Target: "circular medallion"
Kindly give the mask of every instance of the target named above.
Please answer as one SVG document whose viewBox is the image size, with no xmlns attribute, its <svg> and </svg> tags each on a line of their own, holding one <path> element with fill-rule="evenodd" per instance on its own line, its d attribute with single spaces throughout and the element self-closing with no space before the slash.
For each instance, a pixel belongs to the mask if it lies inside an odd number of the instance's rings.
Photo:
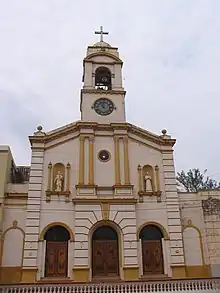
<svg viewBox="0 0 220 293">
<path fill-rule="evenodd" d="M 102 150 L 98 153 L 98 157 L 100 161 L 105 162 L 109 161 L 110 159 L 110 153 L 106 150 Z"/>
<path fill-rule="evenodd" d="M 108 99 L 104 98 L 99 98 L 101 99 L 96 100 L 94 104 L 94 108 L 97 114 L 104 116 L 108 115 L 112 113 L 114 109 L 114 105 L 112 101 Z"/>
</svg>

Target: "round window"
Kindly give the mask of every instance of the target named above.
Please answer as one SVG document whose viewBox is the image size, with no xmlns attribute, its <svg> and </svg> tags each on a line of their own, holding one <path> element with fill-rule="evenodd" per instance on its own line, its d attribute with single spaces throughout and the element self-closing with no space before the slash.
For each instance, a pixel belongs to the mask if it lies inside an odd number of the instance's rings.
<svg viewBox="0 0 220 293">
<path fill-rule="evenodd" d="M 98 153 L 98 157 L 101 161 L 105 162 L 109 160 L 110 160 L 110 153 L 106 150 L 102 150 Z"/>
</svg>

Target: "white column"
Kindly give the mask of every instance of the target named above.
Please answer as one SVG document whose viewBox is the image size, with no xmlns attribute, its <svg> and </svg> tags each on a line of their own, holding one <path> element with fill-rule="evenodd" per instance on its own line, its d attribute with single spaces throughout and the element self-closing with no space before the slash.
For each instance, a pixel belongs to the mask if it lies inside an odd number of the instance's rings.
<svg viewBox="0 0 220 293">
<path fill-rule="evenodd" d="M 167 274 L 168 273 L 168 269 L 167 256 L 166 242 L 165 242 L 164 238 L 161 239 L 162 245 L 163 258 L 164 266 L 164 274 Z"/>
<path fill-rule="evenodd" d="M 142 249 L 142 241 L 143 240 L 139 239 L 138 244 L 139 258 L 139 262 L 140 270 L 139 275 L 142 276 L 143 274 L 143 264 Z"/>
<path fill-rule="evenodd" d="M 170 243 L 169 240 L 165 240 L 165 245 L 167 258 L 167 262 L 168 272 L 167 270 L 168 277 L 172 277 L 171 261 L 170 247 Z"/>
<path fill-rule="evenodd" d="M 46 250 L 46 240 L 45 240 L 43 241 L 42 242 L 41 258 L 41 276 L 42 278 L 45 277 L 45 266 Z"/>
<path fill-rule="evenodd" d="M 68 243 L 68 276 L 71 280 L 72 278 L 72 270 L 74 266 L 74 244 L 73 242 L 69 240 Z"/>
<path fill-rule="evenodd" d="M 37 264 L 37 280 L 39 281 L 41 279 L 42 275 L 42 264 L 41 266 L 42 261 L 43 245 L 43 241 L 40 241 L 38 244 L 38 249 Z"/>
</svg>

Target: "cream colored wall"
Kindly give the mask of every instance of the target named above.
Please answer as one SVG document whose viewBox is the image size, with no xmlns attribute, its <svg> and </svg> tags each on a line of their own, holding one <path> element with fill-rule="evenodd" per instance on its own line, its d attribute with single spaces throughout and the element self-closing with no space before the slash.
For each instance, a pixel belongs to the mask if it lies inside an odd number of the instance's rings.
<svg viewBox="0 0 220 293">
<path fill-rule="evenodd" d="M 22 265 L 23 248 L 24 234 L 18 229 L 11 229 L 4 234 L 3 252 L 2 263 L 2 267 L 21 267 Z"/>
<path fill-rule="evenodd" d="M 97 137 L 96 135 L 94 142 L 94 175 L 95 183 L 99 186 L 113 186 L 115 183 L 115 179 L 114 148 L 114 142 L 113 137 L 106 137 L 108 136 L 102 137 Z M 107 150 L 110 152 L 111 156 L 110 160 L 107 162 L 103 162 L 98 159 L 98 153 L 102 150 Z"/>
<path fill-rule="evenodd" d="M 24 206 L 17 205 L 19 206 L 14 205 L 12 206 L 7 206 L 7 204 L 4 208 L 4 219 L 3 228 L 3 232 L 7 229 L 11 227 L 12 227 L 13 221 L 15 221 L 15 219 L 18 223 L 18 227 L 19 227 L 24 230 L 25 230 L 26 212 L 26 208 L 25 204 Z"/>
<path fill-rule="evenodd" d="M 157 164 L 159 168 L 159 170 L 161 187 L 161 191 L 163 191 L 163 197 L 164 195 L 164 182 L 163 169 L 161 152 L 158 150 L 154 149 L 154 144 L 150 142 L 145 141 L 145 145 L 143 140 L 143 142 L 142 143 L 138 141 L 140 139 L 133 135 L 130 137 L 129 135 L 129 158 L 130 172 L 131 184 L 134 184 L 134 193 L 137 194 L 139 190 L 138 189 L 138 173 L 137 168 L 139 164 L 143 167 L 145 165 L 150 165 L 154 168 Z M 155 176 L 155 180 L 156 182 L 156 178 Z"/>
<path fill-rule="evenodd" d="M 210 197 L 217 200 L 219 202 L 218 203 L 215 209 L 212 214 L 208 215 L 204 214 L 204 223 L 207 242 L 208 251 L 209 253 L 209 258 L 211 266 L 212 276 L 215 277 L 220 277 L 220 190 L 215 190 L 217 191 L 208 191 L 200 192 L 199 195 L 201 199 L 202 200 L 206 200 Z"/>
<path fill-rule="evenodd" d="M 56 163 L 62 163 L 65 167 L 69 162 L 70 166 L 70 186 L 71 192 L 74 196 L 75 192 L 75 185 L 78 184 L 78 180 L 79 160 L 79 139 L 78 137 L 59 145 L 45 151 L 44 155 L 43 176 L 43 183 L 42 198 L 45 198 L 45 191 L 47 190 L 48 178 L 48 165 L 51 161 L 53 167 Z M 52 168 L 52 172 L 53 174 L 53 170 Z"/>
<path fill-rule="evenodd" d="M 72 231 L 74 231 L 74 207 L 71 198 L 76 195 L 75 185 L 78 184 L 79 146 L 79 140 L 80 139 L 76 138 L 63 143 L 49 149 L 44 152 L 43 169 L 42 177 L 43 179 L 41 197 L 41 203 L 39 225 L 40 225 L 39 230 L 38 239 L 45 228 L 49 225 L 53 223 L 62 224 L 66 225 Z M 70 166 L 70 189 L 71 193 L 70 197 L 69 202 L 65 201 L 65 195 L 52 195 L 50 202 L 46 202 L 46 191 L 48 187 L 48 165 L 51 161 L 53 167 L 56 163 L 62 163 L 65 167 L 69 162 Z M 38 281 L 41 277 L 44 277 L 45 254 L 46 244 L 43 242 L 39 242 L 36 250 L 33 255 L 37 260 L 36 260 L 38 271 L 37 277 Z M 71 242 L 69 242 L 69 247 L 68 276 L 72 279 L 72 270 L 74 263 L 74 259 L 73 255 L 74 251 L 74 244 Z M 66 177 L 67 173 L 65 173 L 65 181 L 64 183 L 66 188 Z M 33 225 L 38 224 L 33 221 Z M 52 179 L 53 177 L 53 168 L 52 169 Z M 55 141 L 54 143 L 59 143 L 59 141 Z M 51 185 L 52 187 L 52 180 Z"/>
<path fill-rule="evenodd" d="M 136 219 L 135 206 L 132 204 L 124 205 L 110 204 L 109 207 L 108 217 L 107 221 L 103 221 L 101 206 L 99 204 L 81 205 L 79 204 L 75 206 L 75 240 L 74 261 L 75 267 L 90 267 L 90 280 L 92 277 L 92 261 L 91 240 L 92 232 L 98 227 L 100 222 L 104 225 L 108 225 L 112 223 L 114 229 L 117 231 L 119 239 L 119 258 L 120 274 L 123 279 L 123 267 L 136 267 L 138 263 L 137 258 L 136 224 Z"/>
<path fill-rule="evenodd" d="M 82 93 L 81 100 L 81 119 L 84 121 L 92 121 L 104 123 L 115 122 L 125 122 L 125 115 L 124 94 L 118 94 L 103 92 L 101 93 Z M 112 77 L 112 90 L 123 90 L 122 79 L 122 73 L 121 69 L 122 65 L 116 63 L 114 58 L 100 54 L 99 56 L 94 56 L 89 59 L 89 61 L 85 60 L 84 65 L 84 89 L 95 89 L 95 72 L 98 67 L 103 66 L 107 67 L 111 71 Z M 103 116 L 99 115 L 94 111 L 93 106 L 95 101 L 101 97 L 108 98 L 113 102 L 116 109 L 108 116 Z M 90 48 L 87 52 L 87 56 L 95 52 L 99 52 L 100 48 Z M 117 50 L 110 48 L 105 49 L 114 55 L 118 56 Z"/>
<path fill-rule="evenodd" d="M 181 212 L 181 217 L 182 227 L 183 229 L 188 226 L 192 225 L 196 227 L 201 233 L 202 239 L 202 246 L 204 253 L 204 260 L 205 264 L 209 264 L 210 262 L 209 254 L 207 244 L 207 237 L 206 233 L 204 220 L 202 208 L 201 196 L 197 193 L 179 193 L 179 197 Z M 197 240 L 198 232 L 191 235 L 194 239 L 195 243 Z M 193 265 L 197 265 L 197 260 L 195 260 Z M 191 261 L 191 265 L 192 265 L 193 259 L 192 257 Z M 190 244 L 186 244 L 187 246 Z"/>
<path fill-rule="evenodd" d="M 70 187 L 73 197 L 75 197 L 75 186 L 78 182 L 79 146 L 79 139 L 77 138 L 45 151 L 44 158 L 44 173 L 41 212 L 40 231 L 47 225 L 53 222 L 62 222 L 68 225 L 75 233 L 75 255 L 74 260 L 75 266 L 85 266 L 89 265 L 90 255 L 85 252 L 90 246 L 88 242 L 88 237 L 87 235 L 92 224 L 102 220 L 101 209 L 100 205 L 81 206 L 77 204 L 74 212 L 72 203 L 65 203 L 64 198 L 53 195 L 50 203 L 46 203 L 44 190 L 46 190 L 48 181 L 47 175 L 49 162 L 55 163 L 60 162 L 65 165 L 69 162 L 71 166 Z M 175 247 L 178 244 L 179 255 L 175 256 L 175 263 L 181 262 L 182 256 L 181 228 L 174 218 L 172 225 L 168 226 L 168 218 L 166 202 L 165 184 L 163 160 L 162 154 L 154 143 L 142 140 L 138 141 L 138 137 L 132 135 L 128 143 L 130 171 L 130 180 L 134 187 L 134 196 L 138 198 L 138 175 L 137 168 L 138 164 L 144 165 L 151 164 L 153 168 L 158 164 L 160 179 L 160 189 L 162 192 L 162 197 L 161 202 L 157 202 L 157 198 L 144 196 L 144 203 L 137 204 L 134 215 L 135 221 L 135 226 L 132 241 L 136 241 L 137 237 L 136 233 L 140 226 L 148 222 L 154 222 L 164 227 L 168 234 L 170 232 L 175 233 L 176 238 L 172 238 L 175 242 Z M 115 183 L 115 175 L 114 140 L 111 132 L 95 132 L 94 145 L 94 174 L 95 184 L 99 186 L 113 186 Z M 165 269 L 167 274 L 171 277 L 171 267 L 172 261 L 170 258 L 170 251 L 174 251 L 174 247 L 166 241 L 164 249 L 165 253 L 166 265 Z M 124 183 L 124 152 L 123 141 L 119 139 L 120 176 L 122 185 Z M 89 149 L 87 140 L 85 140 L 84 151 L 85 149 L 85 172 L 84 176 L 85 180 L 85 184 L 88 184 Z M 111 159 L 107 162 L 100 162 L 97 157 L 98 152 L 103 149 L 107 149 L 111 155 Z M 137 245 L 134 249 L 133 243 L 131 247 L 133 250 L 130 255 L 124 257 L 124 265 L 135 265 L 131 262 L 134 251 L 140 254 Z M 123 211 L 123 218 L 119 220 L 123 223 L 130 212 Z M 169 172 L 173 172 L 174 168 L 171 163 L 167 168 L 169 168 Z M 112 215 L 112 211 L 110 211 L 110 220 L 117 222 Z M 179 212 L 173 208 L 177 208 L 172 206 L 172 214 Z M 135 255 L 136 263 L 141 264 L 137 260 L 137 255 Z M 75 161 L 72 154 L 75 154 L 77 159 Z M 89 133 L 85 129 L 84 133 Z M 94 212 L 99 214 L 94 216 Z M 128 248 L 130 244 L 125 244 Z M 117 209 L 121 210 L 118 205 Z M 169 174 L 165 175 L 169 178 Z"/>
<path fill-rule="evenodd" d="M 94 140 L 94 174 L 95 184 L 102 186 L 113 186 L 115 183 L 115 175 L 114 140 L 111 132 L 96 132 Z M 65 165 L 69 162 L 71 166 L 70 173 L 70 183 L 71 193 L 75 196 L 75 185 L 78 184 L 79 156 L 79 137 L 59 145 L 45 151 L 44 160 L 44 164 L 43 189 L 46 190 L 48 182 L 48 165 L 50 161 L 53 165 L 59 162 Z M 159 166 L 161 189 L 164 197 L 164 181 L 162 159 L 161 154 L 159 151 L 152 148 L 154 145 L 150 143 L 151 147 L 139 143 L 129 138 L 129 153 L 130 175 L 130 180 L 134 187 L 134 192 L 137 196 L 138 190 L 138 174 L 137 167 L 139 163 L 143 166 L 147 164 L 152 165 L 152 167 Z M 121 183 L 124 184 L 124 149 L 122 139 L 119 143 L 120 163 L 120 167 Z M 85 167 L 84 165 L 85 173 L 84 175 L 85 179 L 85 184 L 88 184 L 89 149 L 87 139 L 85 141 Z M 105 149 L 109 151 L 111 155 L 111 159 L 107 162 L 101 162 L 98 158 L 98 151 Z"/>
<path fill-rule="evenodd" d="M 3 234 L 3 242 L 2 267 L 22 266 L 23 254 L 24 236 L 26 216 L 26 206 L 9 206 L 5 205 L 4 210 Z"/>
<path fill-rule="evenodd" d="M 116 95 L 105 92 L 103 93 L 83 93 L 82 102 L 82 121 L 95 122 L 103 123 L 118 122 L 125 122 L 125 107 L 124 103 L 125 103 L 124 95 L 122 94 L 118 94 Z M 113 103 L 115 108 L 111 114 L 106 116 L 98 115 L 93 108 L 95 101 L 100 98 L 105 98 L 110 99 Z"/>
<path fill-rule="evenodd" d="M 200 245 L 199 233 L 198 232 L 195 228 L 189 227 L 187 227 L 183 232 L 184 249 L 185 257 L 185 261 L 187 266 L 190 266 L 203 265 L 202 254 L 201 248 Z"/>
<path fill-rule="evenodd" d="M 0 198 L 4 197 L 4 193 L 6 184 L 8 179 L 8 173 L 10 165 L 10 164 L 12 157 L 10 150 L 11 149 L 7 146 L 0 146 Z"/>
<path fill-rule="evenodd" d="M 115 56 L 117 57 L 119 56 L 118 49 L 115 47 L 105 47 L 105 52 L 110 53 Z M 96 53 L 98 51 L 100 51 L 100 47 L 90 46 L 89 46 L 87 50 L 87 56 L 91 54 Z M 103 57 L 102 55 L 101 57 L 102 59 L 99 61 L 103 60 Z M 106 58 L 108 58 L 107 56 Z"/>
<path fill-rule="evenodd" d="M 140 232 L 140 228 L 147 224 L 151 223 L 152 224 L 161 225 L 166 231 L 168 235 L 168 230 L 167 213 L 165 200 L 160 203 L 159 203 L 154 199 L 147 197 L 145 197 L 143 203 L 140 203 L 136 205 L 137 230 L 138 231 Z M 170 247 L 169 240 L 165 240 L 164 245 L 164 252 L 163 256 L 164 260 L 164 273 L 168 275 L 170 278 L 172 275 L 171 267 L 170 252 Z M 142 255 L 141 245 L 139 245 L 138 253 L 139 257 L 138 256 L 139 262 L 139 266 L 141 269 L 140 271 L 142 271 Z M 140 243 L 139 237 L 139 234 L 137 234 L 137 239 Z M 178 249 L 181 249 L 181 244 L 180 242 L 180 248 Z"/>
</svg>

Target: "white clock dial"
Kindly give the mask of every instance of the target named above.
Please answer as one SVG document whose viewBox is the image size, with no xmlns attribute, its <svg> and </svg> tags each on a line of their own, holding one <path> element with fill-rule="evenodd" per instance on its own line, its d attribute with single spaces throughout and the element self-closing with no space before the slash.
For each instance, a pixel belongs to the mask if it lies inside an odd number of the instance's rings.
<svg viewBox="0 0 220 293">
<path fill-rule="evenodd" d="M 113 112 L 114 109 L 114 105 L 112 101 L 108 99 L 104 98 L 99 98 L 101 99 L 96 100 L 94 104 L 94 108 L 97 114 L 102 115 L 104 116 L 109 115 Z"/>
</svg>

